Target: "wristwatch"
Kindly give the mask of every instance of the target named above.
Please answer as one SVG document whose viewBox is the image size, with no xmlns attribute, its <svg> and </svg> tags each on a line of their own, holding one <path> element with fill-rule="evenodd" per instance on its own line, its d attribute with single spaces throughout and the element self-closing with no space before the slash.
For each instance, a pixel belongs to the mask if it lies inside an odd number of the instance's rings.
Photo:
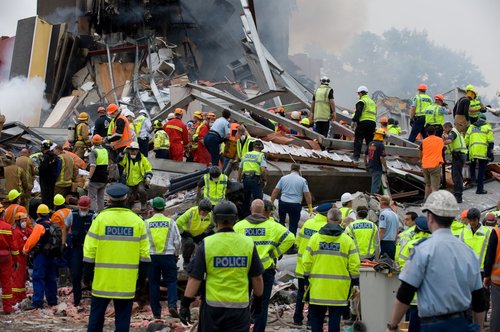
<svg viewBox="0 0 500 332">
<path fill-rule="evenodd" d="M 391 324 L 390 322 L 388 323 L 387 324 L 387 329 L 391 331 L 397 331 L 399 326 L 399 324 Z"/>
</svg>

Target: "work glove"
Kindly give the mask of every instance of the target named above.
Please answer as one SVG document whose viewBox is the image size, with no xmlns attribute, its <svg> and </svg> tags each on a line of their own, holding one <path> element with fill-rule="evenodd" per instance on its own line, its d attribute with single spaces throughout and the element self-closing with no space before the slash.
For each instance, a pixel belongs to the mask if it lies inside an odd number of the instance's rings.
<svg viewBox="0 0 500 332">
<path fill-rule="evenodd" d="M 151 179 L 150 177 L 146 177 L 144 181 L 145 185 L 148 187 L 149 187 L 151 183 Z"/>
<path fill-rule="evenodd" d="M 309 204 L 308 207 L 308 211 L 309 215 L 312 215 L 313 213 L 313 209 L 312 204 Z"/>
<path fill-rule="evenodd" d="M 190 324 L 191 322 L 190 308 L 190 304 L 194 301 L 194 298 L 187 297 L 183 297 L 181 301 L 181 305 L 179 314 L 181 322 L 186 325 Z"/>
<path fill-rule="evenodd" d="M 83 189 L 88 190 L 89 185 L 90 181 L 90 179 L 86 179 L 85 183 L 83 187 Z"/>
<path fill-rule="evenodd" d="M 262 296 L 260 296 L 258 297 L 254 295 L 250 310 L 251 314 L 251 317 L 255 317 L 261 313 L 262 311 Z"/>
</svg>

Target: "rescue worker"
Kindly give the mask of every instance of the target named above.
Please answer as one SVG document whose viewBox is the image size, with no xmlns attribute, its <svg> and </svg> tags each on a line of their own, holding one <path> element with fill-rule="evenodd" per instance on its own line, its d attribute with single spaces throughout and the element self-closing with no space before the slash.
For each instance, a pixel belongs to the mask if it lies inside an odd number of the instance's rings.
<svg viewBox="0 0 500 332">
<path fill-rule="evenodd" d="M 16 158 L 12 152 L 6 152 L 4 160 L 5 164 L 3 168 L 3 176 L 5 180 L 5 192 L 8 192 L 14 189 L 22 193 L 29 193 L 32 191 L 28 191 L 28 185 L 26 172 L 20 167 L 16 165 Z M 28 202 L 23 199 L 23 196 L 21 196 L 21 203 L 25 206 Z"/>
<path fill-rule="evenodd" d="M 386 117 L 381 117 L 379 120 L 380 127 L 379 128 L 387 132 L 388 130 L 388 118 Z"/>
<path fill-rule="evenodd" d="M 480 113 L 486 113 L 486 110 L 484 106 L 481 102 L 481 101 L 477 92 L 473 86 L 469 84 L 469 85 L 466 86 L 466 94 L 469 90 L 474 92 L 475 96 L 472 100 L 471 98 L 468 112 L 470 124 L 473 124 L 480 118 L 478 117 Z"/>
<path fill-rule="evenodd" d="M 353 200 L 354 198 L 352 194 L 348 192 L 342 194 L 341 199 L 340 199 L 342 207 L 339 208 L 339 212 L 341 213 L 342 221 L 346 218 L 348 217 L 355 221 L 356 217 L 356 212 L 354 212 L 352 208 Z"/>
<path fill-rule="evenodd" d="M 55 185 L 59 174 L 61 170 L 62 163 L 60 158 L 51 150 L 52 144 L 51 139 L 42 141 L 41 149 L 42 155 L 40 158 L 40 164 L 38 169 L 42 200 L 42 203 L 46 205 L 50 208 L 54 207 L 53 206 L 53 201 Z"/>
<path fill-rule="evenodd" d="M 227 175 L 221 173 L 219 167 L 215 166 L 211 166 L 208 173 L 204 174 L 200 179 L 197 185 L 197 196 L 209 199 L 213 206 L 214 206 L 220 201 L 226 198 L 226 194 L 228 189 L 229 180 Z M 201 195 L 201 191 L 203 188 L 203 195 Z"/>
<path fill-rule="evenodd" d="M 22 192 L 22 197 L 23 201 L 27 203 L 31 198 L 31 194 L 34 184 L 34 180 L 36 173 L 36 169 L 33 161 L 30 157 L 29 150 L 24 148 L 20 151 L 19 155 L 16 159 L 16 165 L 24 170 L 26 177 L 26 181 L 27 185 L 26 190 Z"/>
<path fill-rule="evenodd" d="M 99 213 L 92 223 L 85 239 L 84 246 L 84 262 L 94 264 L 94 276 L 92 284 L 92 299 L 87 332 L 103 331 L 104 320 L 106 309 L 110 301 L 113 300 L 115 315 L 115 331 L 128 331 L 130 327 L 130 322 L 132 311 L 132 307 L 140 265 L 150 261 L 149 246 L 144 221 L 136 214 L 126 207 L 127 195 L 131 189 L 120 183 L 116 183 L 109 185 L 106 191 L 111 200 L 111 206 Z"/>
<path fill-rule="evenodd" d="M 263 199 L 263 187 L 265 187 L 267 180 L 267 164 L 264 153 L 260 152 L 264 149 L 263 143 L 259 140 L 255 140 L 253 147 L 253 151 L 247 152 L 242 158 L 240 164 L 238 175 L 238 182 L 243 181 L 243 185 L 244 197 L 242 209 L 242 215 L 248 215 L 251 201 L 255 199 Z"/>
<path fill-rule="evenodd" d="M 108 127 L 107 137 L 107 141 L 110 145 L 111 149 L 111 159 L 115 161 L 120 153 L 128 146 L 133 142 L 132 133 L 130 129 L 130 125 L 128 120 L 122 113 L 119 107 L 115 104 L 110 104 L 107 109 L 108 114 L 111 119 L 110 123 Z"/>
<path fill-rule="evenodd" d="M 107 116 L 107 112 L 105 107 L 101 106 L 97 107 L 97 112 L 99 116 L 99 118 L 95 121 L 93 135 L 99 135 L 104 138 L 105 137 L 107 137 L 108 133 L 108 128 L 110 124 L 111 119 Z"/>
<path fill-rule="evenodd" d="M 71 241 L 68 241 L 71 248 L 70 266 L 71 272 L 71 279 L 74 305 L 79 307 L 82 297 L 82 277 L 89 273 L 84 273 L 84 269 L 88 271 L 88 263 L 84 263 L 83 247 L 86 236 L 89 230 L 95 215 L 94 211 L 91 208 L 91 199 L 87 196 L 81 196 L 78 200 L 77 205 L 77 209 L 72 211 L 65 220 L 65 227 L 66 233 L 70 234 Z M 90 284 L 90 280 L 83 279 L 85 284 Z"/>
<path fill-rule="evenodd" d="M 396 246 L 395 257 L 398 258 L 402 248 L 413 238 L 415 234 L 416 223 L 416 219 L 418 216 L 416 212 L 410 211 L 405 214 L 404 220 L 404 224 L 406 229 L 400 233 L 399 233 L 397 242 Z"/>
<path fill-rule="evenodd" d="M 148 275 L 150 303 L 154 318 L 161 319 L 160 288 L 160 284 L 161 278 L 166 283 L 168 300 L 168 306 L 170 315 L 175 318 L 179 317 L 177 309 L 177 257 L 180 250 L 181 242 L 181 237 L 175 221 L 168 218 L 163 214 L 165 207 L 165 200 L 161 197 L 155 197 L 152 203 L 154 211 L 154 215 L 145 221 L 146 227 L 146 231 L 149 241 L 151 262 Z"/>
<path fill-rule="evenodd" d="M 211 157 L 204 143 L 204 139 L 209 131 L 209 126 L 206 121 L 204 121 L 201 114 L 197 115 L 195 114 L 198 118 L 199 121 L 192 137 L 191 149 L 193 156 L 193 161 L 209 166 L 211 163 Z"/>
<path fill-rule="evenodd" d="M 88 123 L 89 117 L 86 112 L 81 112 L 78 117 L 78 123 L 76 126 L 76 136 L 75 134 L 76 139 L 74 145 L 73 152 L 83 159 L 87 149 L 91 147 L 90 133 L 90 129 Z"/>
<path fill-rule="evenodd" d="M 474 89 L 470 89 L 466 91 L 465 96 L 460 98 L 455 105 L 453 111 L 454 121 L 454 125 L 457 130 L 463 135 L 467 132 L 469 117 L 469 112 L 471 101 L 475 99 L 477 95 L 477 93 Z"/>
<path fill-rule="evenodd" d="M 354 147 L 353 158 L 355 161 L 359 161 L 363 143 L 363 139 L 367 145 L 373 140 L 376 127 L 377 111 L 377 107 L 375 103 L 368 95 L 368 88 L 365 86 L 361 86 L 356 90 L 360 100 L 356 104 L 356 110 L 352 122 L 352 128 L 354 131 Z"/>
<path fill-rule="evenodd" d="M 500 331 L 500 227 L 495 227 L 492 231 L 489 239 L 484 264 L 484 270 L 483 285 L 486 289 L 490 288 L 491 294 L 492 311 L 490 315 L 491 319 L 489 327 L 490 331 Z"/>
<path fill-rule="evenodd" d="M 360 264 L 360 258 L 354 241 L 344 231 L 340 225 L 341 215 L 337 209 L 332 209 L 328 214 L 328 223 L 310 238 L 302 259 L 304 274 L 309 279 L 309 316 L 312 332 L 322 332 L 326 311 L 329 311 L 328 332 L 340 332 L 340 320 L 348 303 L 351 286 L 359 286 Z"/>
<path fill-rule="evenodd" d="M 442 137 L 443 133 L 443 128 L 445 120 L 445 115 L 452 113 L 446 107 L 444 101 L 444 97 L 441 93 L 434 96 L 434 104 L 428 106 L 425 110 L 425 129 L 426 133 L 429 126 L 434 126 L 436 132 L 435 136 Z"/>
<path fill-rule="evenodd" d="M 394 260 L 395 258 L 396 243 L 398 231 L 400 224 L 398 215 L 392 210 L 391 205 L 391 199 L 388 195 L 384 195 L 379 197 L 380 203 L 379 219 L 378 221 L 380 244 L 380 255 L 387 254 L 390 259 Z"/>
<path fill-rule="evenodd" d="M 415 221 L 415 229 L 413 237 L 403 246 L 399 254 L 396 258 L 402 270 L 403 270 L 406 263 L 410 257 L 411 253 L 413 247 L 421 241 L 429 237 L 431 233 L 430 232 L 427 223 L 427 219 L 423 216 L 418 216 Z M 416 332 L 420 331 L 420 320 L 418 314 L 417 297 L 415 296 L 411 301 L 410 306 L 408 311 L 409 321 L 409 332 Z"/>
<path fill-rule="evenodd" d="M 361 260 L 362 259 L 374 260 L 379 251 L 380 243 L 379 245 L 378 229 L 377 225 L 371 221 L 367 219 L 368 213 L 368 208 L 365 206 L 359 206 L 356 210 L 358 219 L 349 224 L 346 228 L 346 233 L 353 238 Z"/>
<path fill-rule="evenodd" d="M 55 194 L 60 194 L 64 196 L 68 195 L 71 191 L 73 182 L 79 174 L 78 168 L 75 164 L 73 158 L 64 152 L 61 146 L 57 145 L 54 149 L 54 153 L 57 155 L 61 162 L 61 168 L 56 180 L 54 191 Z"/>
<path fill-rule="evenodd" d="M 230 110 L 224 109 L 222 112 L 222 116 L 214 121 L 212 125 L 210 125 L 210 129 L 204 139 L 204 144 L 211 156 L 211 162 L 213 166 L 218 166 L 220 158 L 220 144 L 227 140 L 230 135 L 230 124 L 229 122 L 231 114 Z"/>
<path fill-rule="evenodd" d="M 240 125 L 237 130 L 237 136 L 236 134 L 237 142 L 237 161 L 241 160 L 246 153 L 251 151 L 253 150 L 253 146 L 254 138 L 250 136 L 250 135 L 244 125 Z"/>
<path fill-rule="evenodd" d="M 132 207 L 138 195 L 141 205 L 141 211 L 145 211 L 146 207 L 147 197 L 146 188 L 149 188 L 153 174 L 151 165 L 147 158 L 140 153 L 138 143 L 134 142 L 127 148 L 124 158 L 118 162 L 124 169 L 124 173 L 126 185 L 130 188 L 130 192 L 128 195 L 128 206 Z"/>
<path fill-rule="evenodd" d="M 263 276 L 264 285 L 264 289 L 262 297 L 262 309 L 260 314 L 254 316 L 254 332 L 264 332 L 267 322 L 268 307 L 276 273 L 275 265 L 277 259 L 291 248 L 295 241 L 295 237 L 287 228 L 280 224 L 275 222 L 274 218 L 268 218 L 263 215 L 265 207 L 262 199 L 256 199 L 252 202 L 251 209 L 251 214 L 244 219 L 235 224 L 233 228 L 235 232 L 251 238 L 255 243 L 260 260 L 264 268 Z"/>
<path fill-rule="evenodd" d="M 37 208 L 36 212 L 38 218 L 31 234 L 28 238 L 23 248 L 23 254 L 27 255 L 32 249 L 34 253 L 33 260 L 33 271 L 32 275 L 33 287 L 33 292 L 32 304 L 27 310 L 39 309 L 43 308 L 44 300 L 44 294 L 49 306 L 53 306 L 57 305 L 57 264 L 55 258 L 47 254 L 44 250 L 45 245 L 52 239 L 49 230 L 51 224 L 49 207 L 44 204 L 40 204 Z"/>
<path fill-rule="evenodd" d="M 104 193 L 106 185 L 108 181 L 108 167 L 109 161 L 108 150 L 102 146 L 103 140 L 101 136 L 96 134 L 92 138 L 93 147 L 89 155 L 89 175 L 85 186 L 88 188 L 88 193 L 91 203 L 91 209 L 94 211 L 99 212 L 104 209 Z"/>
<path fill-rule="evenodd" d="M 147 157 L 149 150 L 149 141 L 152 133 L 154 129 L 148 113 L 144 108 L 139 111 L 139 115 L 134 121 L 135 131 L 138 143 L 139 143 L 140 151 L 143 155 Z"/>
<path fill-rule="evenodd" d="M 168 135 L 170 143 L 170 159 L 178 161 L 183 161 L 184 152 L 189 143 L 188 132 L 186 125 L 181 120 L 184 113 L 184 110 L 180 108 L 176 108 L 174 112 L 175 117 L 167 122 L 163 127 L 165 131 Z"/>
<path fill-rule="evenodd" d="M 478 120 L 468 128 L 464 140 L 469 150 L 470 170 L 470 175 L 472 183 L 477 185 L 476 194 L 487 194 L 487 192 L 484 188 L 484 179 L 487 165 L 489 160 L 493 160 L 494 158 L 493 154 L 494 138 L 493 132 L 490 124 L 486 122 L 486 116 L 483 112 L 478 115 Z M 478 166 L 477 179 L 476 176 L 476 164 Z"/>
<path fill-rule="evenodd" d="M 22 197 L 21 198 L 21 194 L 17 189 L 13 189 L 9 191 L 8 196 L 9 205 L 5 210 L 4 216 L 4 220 L 10 225 L 14 224 L 15 217 L 17 213 L 23 213 L 27 214 L 27 210 L 24 206 L 20 205 Z"/>
<path fill-rule="evenodd" d="M 329 85 L 330 79 L 326 77 L 322 77 L 320 80 L 320 85 L 315 91 L 313 96 L 313 100 L 311 104 L 311 108 L 310 123 L 314 123 L 315 131 L 327 138 L 330 127 L 330 120 L 335 121 L 336 117 L 335 109 L 334 94 L 333 89 Z"/>
<path fill-rule="evenodd" d="M 434 126 L 427 126 L 427 137 L 421 141 L 420 152 L 421 166 L 423 171 L 425 187 L 425 194 L 424 198 L 427 198 L 430 193 L 439 190 L 442 166 L 444 163 L 443 153 L 444 147 L 444 142 L 442 138 L 437 136 Z"/>
<path fill-rule="evenodd" d="M 412 128 L 408 140 L 413 143 L 414 143 L 419 133 L 424 139 L 427 135 L 425 129 L 426 114 L 426 110 L 432 103 L 432 98 L 426 94 L 427 88 L 427 84 L 419 84 L 417 90 L 417 95 L 413 99 L 412 104 L 412 108 L 410 112 L 410 124 Z"/>
<path fill-rule="evenodd" d="M 460 133 L 450 122 L 444 123 L 444 131 L 443 138 L 447 153 L 451 156 L 451 169 L 454 188 L 454 195 L 458 203 L 462 203 L 462 195 L 464 187 L 463 184 L 463 168 L 466 162 L 468 150 L 463 136 Z"/>
<path fill-rule="evenodd" d="M 189 263 L 197 245 L 206 237 L 213 234 L 215 226 L 212 221 L 212 203 L 207 199 L 202 199 L 197 206 L 192 207 L 186 211 L 176 219 L 176 223 L 182 238 L 182 248 L 183 264 L 184 270 L 187 270 Z"/>
<path fill-rule="evenodd" d="M 296 245 L 298 249 L 296 266 L 295 271 L 295 277 L 297 278 L 298 282 L 297 298 L 295 310 L 293 317 L 293 323 L 299 326 L 303 324 L 304 314 L 303 316 L 304 306 L 304 302 L 303 300 L 306 288 L 310 285 L 306 284 L 306 279 L 304 275 L 304 268 L 302 262 L 302 258 L 307 247 L 310 237 L 321 229 L 325 225 L 327 224 L 327 217 L 328 211 L 334 206 L 330 203 L 325 203 L 320 205 L 316 209 L 317 214 L 305 221 L 299 232 L 299 233 L 296 239 Z"/>
<path fill-rule="evenodd" d="M 454 218 L 459 212 L 458 205 L 453 195 L 445 190 L 440 190 L 430 194 L 422 208 L 423 213 L 427 213 L 427 223 L 432 236 L 416 245 L 399 278 L 402 283 L 397 293 L 391 317 L 387 325 L 387 331 L 398 331 L 399 323 L 407 310 L 415 294 L 418 295 L 417 302 L 422 331 L 467 331 L 474 330 L 468 320 L 466 311 L 472 306 L 473 322 L 477 324 L 475 330 L 481 331 L 485 315 L 485 297 L 479 269 L 479 261 L 476 254 L 466 245 L 461 241 L 453 236 L 450 230 L 450 226 Z"/>
<path fill-rule="evenodd" d="M 59 226 L 62 232 L 62 243 L 65 244 L 66 242 L 66 229 L 65 224 L 66 220 L 71 213 L 71 209 L 66 206 L 66 200 L 61 194 L 56 194 L 53 201 L 54 207 L 54 212 L 51 216 L 51 222 Z"/>
<path fill-rule="evenodd" d="M 388 121 L 387 130 L 388 135 L 399 136 L 401 135 L 401 128 L 398 121 L 392 118 L 389 118 Z"/>
<path fill-rule="evenodd" d="M 203 122 L 204 121 L 203 112 L 199 111 L 195 111 L 193 114 L 193 120 L 192 118 L 193 123 L 188 129 L 189 138 L 190 142 L 192 142 L 193 134 L 194 136 L 196 130 Z"/>
<path fill-rule="evenodd" d="M 300 124 L 307 128 L 310 128 L 311 127 L 311 123 L 309 119 L 310 118 L 303 118 L 300 122 Z"/>
<path fill-rule="evenodd" d="M 167 134 L 163 129 L 163 123 L 159 120 L 155 120 L 153 125 L 155 130 L 153 141 L 153 150 L 155 153 L 155 159 L 170 159 L 170 143 L 169 138 Z"/>
<path fill-rule="evenodd" d="M 380 192 L 380 188 L 382 184 L 382 176 L 387 173 L 387 164 L 385 158 L 385 151 L 384 140 L 386 136 L 386 132 L 381 129 L 377 129 L 373 137 L 373 141 L 368 144 L 367 150 L 364 157 L 364 161 L 366 166 L 366 170 L 371 174 L 371 194 L 377 194 Z"/>
<path fill-rule="evenodd" d="M 32 229 L 29 224 L 29 218 L 27 213 L 17 212 L 15 216 L 15 221 L 12 227 L 12 234 L 14 243 L 16 246 L 16 250 L 20 253 L 17 257 L 17 269 L 13 270 L 12 279 L 12 285 L 13 303 L 19 303 L 26 298 L 26 279 L 28 271 L 27 266 L 28 260 L 28 256 L 22 254 L 22 250 L 28 238 L 32 234 Z"/>
<path fill-rule="evenodd" d="M 467 244 L 477 255 L 479 259 L 481 271 L 482 273 L 484 269 L 484 263 L 486 251 L 489 239 L 491 233 L 491 229 L 481 224 L 480 220 L 481 218 L 481 212 L 476 208 L 470 208 L 467 213 L 468 224 L 464 228 L 459 238 Z"/>
<path fill-rule="evenodd" d="M 5 210 L 2 204 L 0 204 L 0 283 L 2 287 L 2 314 L 7 315 L 12 312 L 13 299 L 12 286 L 12 272 L 18 269 L 17 255 L 19 256 L 12 234 L 12 226 L 3 220 L 3 214 Z"/>
<path fill-rule="evenodd" d="M 135 119 L 135 114 L 126 107 L 122 106 L 123 111 L 122 112 L 129 122 L 130 131 L 132 135 L 132 142 L 138 142 L 135 125 L 134 121 Z"/>
<path fill-rule="evenodd" d="M 75 153 L 71 152 L 69 148 L 65 146 L 63 146 L 63 152 L 71 157 L 72 157 L 75 164 L 79 169 L 86 170 L 87 168 L 87 163 L 81 158 L 77 155 Z"/>
<path fill-rule="evenodd" d="M 185 323 L 190 321 L 190 305 L 193 301 L 203 281 L 205 284 L 203 288 L 202 301 L 200 309 L 198 331 L 202 332 L 211 331 L 221 331 L 248 332 L 250 328 L 250 312 L 249 308 L 250 282 L 253 293 L 252 314 L 260 313 L 260 307 L 263 290 L 263 281 L 262 277 L 263 269 L 256 247 L 252 239 L 233 231 L 233 225 L 237 220 L 238 212 L 236 206 L 231 201 L 221 201 L 214 207 L 213 218 L 217 226 L 217 232 L 203 240 L 198 247 L 183 298 L 180 311 L 181 321 Z"/>
</svg>

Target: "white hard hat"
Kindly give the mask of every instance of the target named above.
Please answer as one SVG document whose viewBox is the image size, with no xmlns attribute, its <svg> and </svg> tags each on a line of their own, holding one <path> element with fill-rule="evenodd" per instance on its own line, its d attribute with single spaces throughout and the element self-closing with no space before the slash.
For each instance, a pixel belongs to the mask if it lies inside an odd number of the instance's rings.
<svg viewBox="0 0 500 332">
<path fill-rule="evenodd" d="M 131 111 L 128 109 L 124 109 L 126 110 L 123 110 L 122 114 L 127 117 L 130 116 L 134 118 L 135 118 L 135 114 Z"/>
<path fill-rule="evenodd" d="M 139 112 L 141 115 L 141 113 L 145 115 L 148 115 L 148 113 L 145 109 L 141 109 Z"/>
<path fill-rule="evenodd" d="M 131 142 L 130 146 L 129 144 L 129 149 L 139 149 L 139 145 L 138 142 Z"/>
<path fill-rule="evenodd" d="M 358 94 L 360 92 L 368 92 L 368 88 L 365 86 L 359 86 L 357 90 Z"/>
<path fill-rule="evenodd" d="M 175 116 L 176 115 L 172 112 L 167 115 L 167 120 L 170 120 L 174 118 Z"/>
<path fill-rule="evenodd" d="M 290 116 L 291 116 L 292 119 L 296 120 L 300 120 L 301 116 L 301 112 L 299 111 L 293 111 Z"/>
<path fill-rule="evenodd" d="M 443 217 L 456 217 L 460 210 L 456 199 L 453 194 L 445 190 L 440 190 L 433 192 L 429 195 L 422 208 L 422 212 L 426 212 L 429 211 L 438 216 Z"/>
<path fill-rule="evenodd" d="M 342 194 L 341 198 L 341 202 L 342 204 L 352 201 L 352 196 L 349 192 L 345 192 L 347 193 Z"/>
<path fill-rule="evenodd" d="M 350 116 L 350 114 L 347 110 L 343 110 L 341 113 L 346 116 Z"/>
<path fill-rule="evenodd" d="M 320 82 L 325 83 L 330 83 L 330 79 L 328 77 L 324 76 L 322 78 L 321 76 Z"/>
</svg>

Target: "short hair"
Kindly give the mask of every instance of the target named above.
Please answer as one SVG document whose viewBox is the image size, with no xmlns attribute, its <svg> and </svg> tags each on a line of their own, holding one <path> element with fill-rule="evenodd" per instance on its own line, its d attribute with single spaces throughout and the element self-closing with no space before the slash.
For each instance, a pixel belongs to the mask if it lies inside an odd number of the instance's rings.
<svg viewBox="0 0 500 332">
<path fill-rule="evenodd" d="M 364 206 L 358 206 L 356 210 L 356 212 L 359 218 L 363 218 L 363 219 L 367 217 L 368 215 L 368 207 Z"/>
<path fill-rule="evenodd" d="M 415 221 L 418 216 L 419 215 L 415 212 L 411 211 L 407 212 L 406 211 L 405 215 L 409 215 L 413 222 L 414 221 Z"/>
<path fill-rule="evenodd" d="M 438 216 L 428 210 L 427 212 L 431 214 L 434 218 L 437 224 L 443 227 L 448 228 L 450 227 L 454 219 L 454 217 L 448 217 Z"/>
<path fill-rule="evenodd" d="M 380 203 L 384 203 L 386 205 L 390 205 L 391 201 L 391 199 L 388 195 L 384 195 L 380 197 Z"/>
<path fill-rule="evenodd" d="M 229 110 L 225 109 L 222 112 L 222 117 L 226 119 L 229 119 L 231 115 L 231 112 Z"/>
<path fill-rule="evenodd" d="M 327 220 L 330 221 L 334 221 L 339 223 L 343 220 L 341 220 L 342 216 L 341 212 L 336 208 L 331 208 L 327 213 Z"/>
<path fill-rule="evenodd" d="M 300 164 L 296 163 L 293 164 L 292 163 L 290 169 L 293 171 L 299 171 L 300 169 Z"/>
<path fill-rule="evenodd" d="M 435 135 L 436 131 L 435 127 L 433 125 L 429 125 L 431 126 L 428 126 L 426 131 L 428 135 Z"/>
<path fill-rule="evenodd" d="M 448 127 L 453 128 L 453 124 L 451 122 L 447 122 L 445 123 L 444 123 L 443 127 Z"/>
</svg>

